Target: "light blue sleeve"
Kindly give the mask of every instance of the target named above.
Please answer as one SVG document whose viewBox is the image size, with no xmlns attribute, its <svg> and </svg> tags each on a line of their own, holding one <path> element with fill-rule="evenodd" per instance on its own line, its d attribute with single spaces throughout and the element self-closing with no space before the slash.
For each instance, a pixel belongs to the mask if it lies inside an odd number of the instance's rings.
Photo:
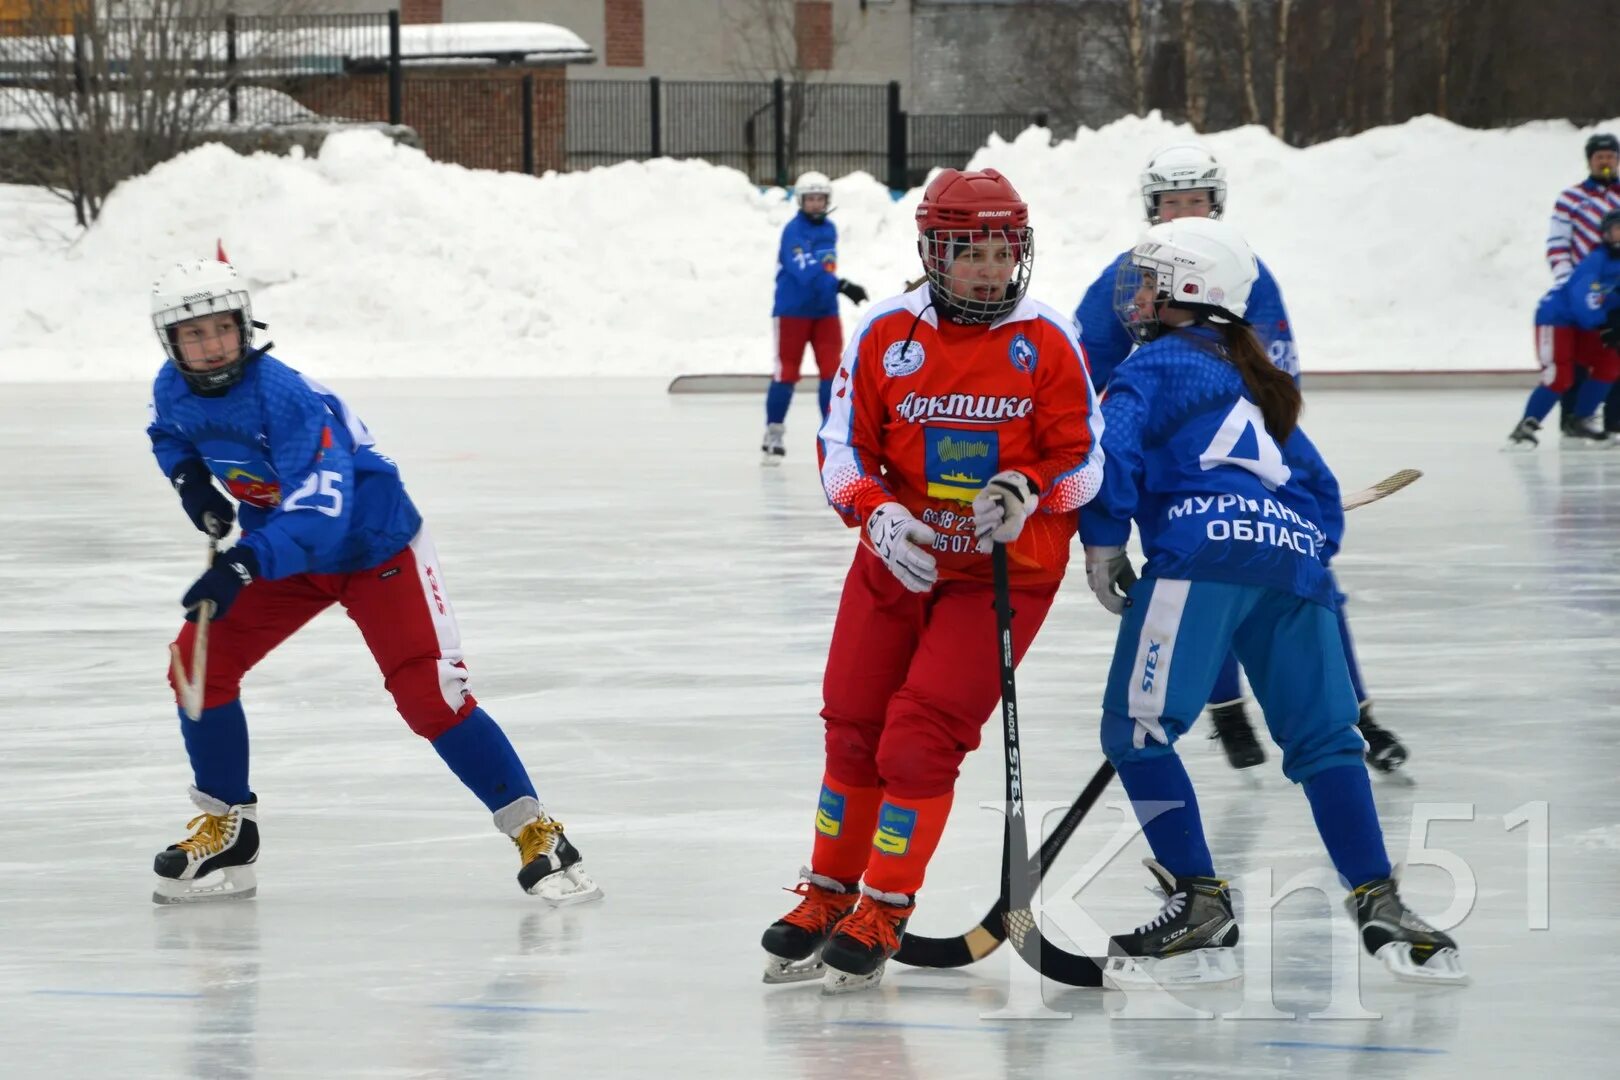
<svg viewBox="0 0 1620 1080">
<path fill-rule="evenodd" d="M 1273 365 L 1294 377 L 1297 384 L 1301 374 L 1297 348 L 1289 316 L 1277 281 L 1264 262 L 1257 259 L 1258 277 L 1251 291 L 1245 314 L 1267 351 Z"/>
<path fill-rule="evenodd" d="M 1114 370 L 1130 353 L 1134 345 L 1133 339 L 1120 320 L 1114 306 L 1114 291 L 1117 268 L 1129 253 L 1121 253 L 1086 291 L 1074 314 L 1076 328 L 1090 368 L 1094 388 L 1100 391 L 1108 384 Z"/>
<path fill-rule="evenodd" d="M 165 476 L 172 476 L 175 468 L 188 459 L 201 460 L 202 455 L 192 442 L 165 419 L 160 403 L 161 386 L 160 382 L 154 385 L 153 396 L 148 406 L 148 425 L 146 431 L 151 443 L 153 453 Z"/>
<path fill-rule="evenodd" d="M 291 370 L 283 368 L 261 385 L 264 427 L 269 443 L 269 457 L 281 480 L 282 499 L 263 525 L 243 539 L 258 555 L 262 577 L 273 580 L 305 572 L 322 556 L 336 550 L 344 542 L 351 518 L 354 495 L 354 466 L 346 432 L 333 431 L 335 421 L 325 402 Z"/>
<path fill-rule="evenodd" d="M 1124 545 L 1130 536 L 1131 520 L 1138 506 L 1144 466 L 1143 442 L 1152 406 L 1156 375 L 1152 366 L 1133 363 L 1130 367 L 1121 369 L 1111 382 L 1102 403 L 1104 466 L 1102 482 L 1097 494 L 1080 512 L 1080 534 L 1086 546 Z"/>
<path fill-rule="evenodd" d="M 1326 537 L 1321 560 L 1326 565 L 1337 552 L 1342 542 L 1345 518 L 1342 506 L 1342 495 L 1337 479 L 1303 429 L 1297 428 L 1283 444 L 1285 461 L 1302 489 L 1315 500 L 1318 507 L 1318 522 Z"/>
</svg>

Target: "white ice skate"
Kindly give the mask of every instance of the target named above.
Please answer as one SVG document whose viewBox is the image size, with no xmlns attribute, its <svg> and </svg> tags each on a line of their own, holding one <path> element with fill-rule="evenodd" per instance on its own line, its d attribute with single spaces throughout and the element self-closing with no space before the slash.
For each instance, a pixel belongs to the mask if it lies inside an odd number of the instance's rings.
<svg viewBox="0 0 1620 1080">
<path fill-rule="evenodd" d="M 761 464 L 768 466 L 780 465 L 785 457 L 785 425 L 781 423 L 769 423 L 766 428 L 761 447 Z"/>
<path fill-rule="evenodd" d="M 602 891 L 584 870 L 582 856 L 564 835 L 563 825 L 541 811 L 537 800 L 524 796 L 495 814 L 496 825 L 510 836 L 519 850 L 523 865 L 518 875 L 519 884 L 525 891 L 559 907 L 583 903 L 601 898 Z"/>
<path fill-rule="evenodd" d="M 256 877 L 253 866 L 260 848 L 256 815 L 258 802 L 230 805 L 192 788 L 189 796 L 202 813 L 187 823 L 193 834 L 159 853 L 153 862 L 157 879 L 151 900 L 161 905 L 249 899 L 256 895 Z"/>
</svg>

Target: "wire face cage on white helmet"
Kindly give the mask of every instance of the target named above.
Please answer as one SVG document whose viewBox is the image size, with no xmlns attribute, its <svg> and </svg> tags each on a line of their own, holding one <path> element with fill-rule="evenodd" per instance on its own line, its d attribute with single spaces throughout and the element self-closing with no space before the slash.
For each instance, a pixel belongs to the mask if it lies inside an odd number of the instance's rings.
<svg viewBox="0 0 1620 1080">
<path fill-rule="evenodd" d="M 241 379 L 250 354 L 254 327 L 249 294 L 232 266 L 216 259 L 200 259 L 177 264 L 164 273 L 154 284 L 151 297 L 151 312 L 154 329 L 167 357 L 177 368 L 193 389 L 205 392 L 224 390 Z M 194 370 L 183 361 L 180 353 L 178 329 L 181 324 L 193 319 L 218 314 L 235 314 L 238 325 L 239 347 L 236 356 L 226 364 L 204 370 Z"/>
<path fill-rule="evenodd" d="M 1185 218 L 1152 226 L 1119 265 L 1115 277 L 1114 304 L 1117 315 L 1135 340 L 1142 344 L 1158 337 L 1163 327 L 1159 315 L 1160 305 L 1193 312 L 1201 322 L 1248 324 L 1244 317 L 1251 289 L 1258 276 L 1258 264 L 1247 242 L 1231 224 L 1207 218 Z"/>
<path fill-rule="evenodd" d="M 800 210 L 804 212 L 806 196 L 819 195 L 826 199 L 823 209 L 810 215 L 818 220 L 826 215 L 832 209 L 832 185 L 830 180 L 824 173 L 809 170 L 800 176 L 794 186 L 794 198 Z"/>
<path fill-rule="evenodd" d="M 1224 210 L 1227 186 L 1225 169 L 1204 146 L 1196 143 L 1183 143 L 1164 147 L 1155 153 L 1138 178 L 1146 215 L 1151 224 L 1161 223 L 1159 207 L 1160 198 L 1164 193 L 1203 190 L 1208 190 L 1211 206 L 1209 217 L 1219 218 Z"/>
</svg>

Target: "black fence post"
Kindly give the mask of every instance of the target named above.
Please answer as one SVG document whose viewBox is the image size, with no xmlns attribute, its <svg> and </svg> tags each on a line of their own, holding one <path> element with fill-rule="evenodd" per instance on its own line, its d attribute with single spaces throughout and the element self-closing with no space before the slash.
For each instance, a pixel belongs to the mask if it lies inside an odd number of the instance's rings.
<svg viewBox="0 0 1620 1080">
<path fill-rule="evenodd" d="M 237 83 L 237 16 L 233 11 L 225 15 L 226 43 L 225 74 L 228 97 L 228 120 L 232 125 L 239 121 L 239 105 Z"/>
<path fill-rule="evenodd" d="M 887 88 L 888 160 L 888 186 L 894 191 L 902 191 L 908 188 L 906 132 L 906 114 L 901 108 L 901 87 L 899 81 L 890 81 Z"/>
<path fill-rule="evenodd" d="M 661 79 L 656 76 L 651 76 L 649 82 L 650 157 L 657 158 L 663 156 L 661 102 L 662 104 Z"/>
<path fill-rule="evenodd" d="M 531 176 L 535 174 L 535 145 L 534 118 L 535 82 L 533 74 L 525 74 L 521 81 L 522 113 L 521 119 L 522 165 L 524 173 Z"/>
<path fill-rule="evenodd" d="M 779 77 L 773 80 L 773 97 L 772 102 L 774 138 L 775 172 L 775 185 L 786 188 L 789 184 L 788 171 L 786 133 L 786 107 L 784 79 Z"/>
<path fill-rule="evenodd" d="M 402 122 L 402 66 L 400 36 L 400 13 L 397 8 L 388 11 L 389 45 L 388 100 L 389 124 L 399 126 Z"/>
</svg>

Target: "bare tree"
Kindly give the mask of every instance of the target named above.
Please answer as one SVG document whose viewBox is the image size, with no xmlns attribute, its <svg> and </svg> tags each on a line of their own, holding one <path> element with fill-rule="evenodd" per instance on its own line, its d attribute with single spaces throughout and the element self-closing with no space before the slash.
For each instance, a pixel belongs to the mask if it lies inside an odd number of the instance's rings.
<svg viewBox="0 0 1620 1080">
<path fill-rule="evenodd" d="M 1292 0 L 1278 0 L 1278 12 L 1276 33 L 1272 133 L 1279 138 L 1286 138 L 1287 90 L 1289 26 L 1289 17 Z"/>
<path fill-rule="evenodd" d="M 1244 105 L 1244 124 L 1256 124 L 1261 121 L 1254 76 L 1254 60 L 1255 44 L 1252 31 L 1251 12 L 1251 0 L 1236 0 L 1241 52 L 1241 75 Z"/>
<path fill-rule="evenodd" d="M 796 169 L 801 145 L 823 102 L 822 87 L 829 79 L 831 69 L 812 64 L 801 46 L 799 0 L 722 0 L 723 16 L 735 36 L 736 49 L 730 51 L 731 67 L 737 74 L 764 81 L 782 79 L 786 89 L 785 132 L 789 169 Z M 832 15 L 830 50 L 835 63 L 840 50 L 849 45 L 859 26 L 846 12 L 841 18 L 836 3 L 828 2 Z"/>
<path fill-rule="evenodd" d="M 30 150 L 24 157 L 28 182 L 40 184 L 70 203 L 81 227 L 95 220 L 116 184 L 180 153 L 233 116 L 240 72 L 248 57 L 235 55 L 226 31 L 229 0 L 104 0 L 66 5 L 50 0 L 24 0 L 26 13 L 18 34 L 0 37 L 0 64 L 11 113 L 27 130 Z"/>
<path fill-rule="evenodd" d="M 1196 130 L 1204 130 L 1207 115 L 1207 88 L 1204 84 L 1198 62 L 1199 46 L 1195 24 L 1196 0 L 1178 0 L 1179 36 L 1182 45 L 1185 94 L 1185 113 L 1188 123 Z"/>
</svg>

